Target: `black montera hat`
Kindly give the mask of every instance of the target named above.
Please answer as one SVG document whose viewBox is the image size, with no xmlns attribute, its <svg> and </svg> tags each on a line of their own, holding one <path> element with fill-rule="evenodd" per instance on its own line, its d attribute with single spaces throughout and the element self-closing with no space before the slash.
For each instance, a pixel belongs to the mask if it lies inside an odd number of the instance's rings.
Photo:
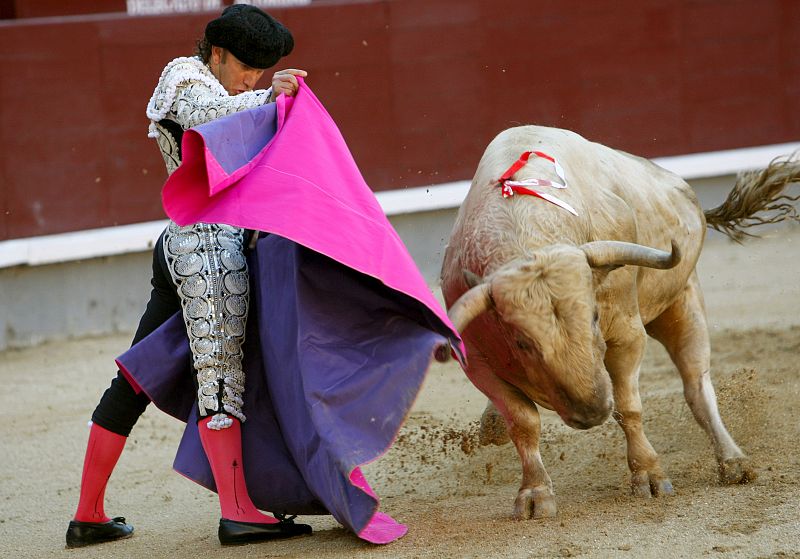
<svg viewBox="0 0 800 559">
<path fill-rule="evenodd" d="M 289 30 L 271 16 L 255 6 L 240 4 L 235 4 L 226 8 L 220 16 L 206 25 L 205 36 L 210 44 L 227 49 L 240 61 L 254 68 L 265 69 L 275 65 L 281 57 L 288 55 L 292 50 L 294 45 L 293 38 Z"/>
</svg>

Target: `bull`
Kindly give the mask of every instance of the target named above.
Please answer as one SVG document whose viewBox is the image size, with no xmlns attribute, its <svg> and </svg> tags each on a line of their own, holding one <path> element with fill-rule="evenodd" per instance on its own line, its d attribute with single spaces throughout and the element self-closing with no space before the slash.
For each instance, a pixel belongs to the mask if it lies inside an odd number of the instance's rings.
<svg viewBox="0 0 800 559">
<path fill-rule="evenodd" d="M 723 205 L 704 213 L 691 187 L 683 179 L 648 160 L 589 141 L 568 130 L 523 125 L 500 133 L 487 147 L 457 217 L 445 253 L 441 274 L 442 291 L 449 315 L 467 346 L 466 375 L 490 399 L 481 419 L 480 436 L 482 444 L 514 442 L 522 463 L 522 482 L 513 506 L 515 519 L 553 517 L 557 510 L 552 482 L 542 462 L 539 447 L 541 428 L 537 405 L 555 411 L 568 426 L 583 430 L 600 424 L 612 415 L 625 434 L 632 493 L 644 497 L 673 494 L 673 487 L 643 429 L 642 406 L 638 384 L 641 363 L 648 335 L 663 344 L 680 374 L 686 400 L 697 422 L 710 436 L 722 483 L 745 483 L 757 477 L 753 466 L 728 432 L 720 416 L 711 377 L 709 336 L 703 298 L 695 267 L 709 226 L 738 239 L 754 223 L 769 223 L 797 215 L 785 186 L 800 180 L 800 167 L 791 157 L 775 159 L 766 169 L 741 175 Z M 513 195 L 504 179 L 540 186 L 528 195 Z M 531 152 L 542 154 L 524 161 L 519 154 Z M 761 210 L 773 210 L 768 218 L 756 217 Z"/>
</svg>

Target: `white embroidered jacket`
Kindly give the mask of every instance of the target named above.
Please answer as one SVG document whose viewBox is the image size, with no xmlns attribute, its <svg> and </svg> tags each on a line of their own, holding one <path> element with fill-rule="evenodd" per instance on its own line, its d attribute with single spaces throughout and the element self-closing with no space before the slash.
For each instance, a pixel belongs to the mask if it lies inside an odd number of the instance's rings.
<svg viewBox="0 0 800 559">
<path fill-rule="evenodd" d="M 180 138 L 158 123 L 165 119 L 176 123 L 183 130 L 211 121 L 223 116 L 262 105 L 270 101 L 271 89 L 250 91 L 233 96 L 229 95 L 207 66 L 197 57 L 179 57 L 169 62 L 163 70 L 153 94 L 148 104 L 146 113 L 151 122 L 148 136 L 156 139 L 165 162 L 169 175 L 180 165 Z"/>
</svg>

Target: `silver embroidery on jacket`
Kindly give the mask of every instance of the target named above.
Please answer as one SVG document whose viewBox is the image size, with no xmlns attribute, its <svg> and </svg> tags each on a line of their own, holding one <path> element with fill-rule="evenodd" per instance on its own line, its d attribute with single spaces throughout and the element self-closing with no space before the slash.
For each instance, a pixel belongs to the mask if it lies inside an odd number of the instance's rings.
<svg viewBox="0 0 800 559">
<path fill-rule="evenodd" d="M 171 175 L 181 163 L 180 152 L 180 147 L 176 138 L 164 127 L 154 122 L 154 128 L 157 133 L 156 139 L 160 151 L 165 163 L 168 175 Z"/>
<path fill-rule="evenodd" d="M 182 227 L 171 221 L 163 238 L 163 248 L 171 276 L 177 287 L 198 380 L 198 402 L 200 415 L 204 417 L 212 413 L 216 414 L 208 426 L 213 429 L 222 429 L 231 425 L 232 421 L 225 412 L 245 422 L 242 399 L 245 379 L 242 367 L 242 352 L 248 308 L 249 292 L 247 264 L 243 252 L 244 230 L 227 225 L 203 223 Z"/>
</svg>

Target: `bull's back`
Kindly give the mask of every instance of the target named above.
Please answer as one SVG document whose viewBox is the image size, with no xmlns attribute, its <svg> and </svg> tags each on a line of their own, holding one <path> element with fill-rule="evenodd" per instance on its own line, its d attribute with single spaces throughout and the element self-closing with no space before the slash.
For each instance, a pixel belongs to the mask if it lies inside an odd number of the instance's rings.
<svg viewBox="0 0 800 559">
<path fill-rule="evenodd" d="M 451 240 L 457 245 L 470 242 L 496 243 L 520 233 L 533 248 L 556 242 L 571 242 L 578 244 L 594 240 L 620 240 L 639 243 L 668 251 L 674 234 L 690 232 L 694 239 L 705 230 L 705 221 L 694 192 L 681 178 L 645 159 L 590 141 L 571 131 L 539 126 L 522 126 L 503 131 L 488 145 L 480 161 L 469 192 L 460 208 Z M 577 216 L 540 198 L 518 195 L 506 200 L 502 196 L 497 180 L 525 151 L 538 150 L 554 157 L 565 171 L 568 188 L 534 187 L 565 201 L 577 210 Z M 561 182 L 552 163 L 545 159 L 533 157 L 513 175 L 515 180 L 535 178 Z M 683 253 L 690 258 L 692 250 Z"/>
<path fill-rule="evenodd" d="M 488 145 L 480 161 L 469 192 L 459 211 L 442 268 L 442 288 L 448 306 L 467 289 L 460 272 L 465 268 L 479 274 L 490 273 L 516 257 L 524 257 L 524 252 L 558 242 L 579 245 L 592 240 L 620 240 L 669 251 L 674 239 L 682 253 L 682 261 L 675 269 L 665 271 L 640 268 L 637 279 L 643 318 L 663 310 L 664 302 L 675 298 L 694 269 L 705 234 L 705 220 L 693 190 L 680 177 L 644 159 L 592 142 L 570 131 L 538 126 L 522 126 L 503 131 Z M 577 217 L 544 200 L 528 196 L 502 197 L 497 180 L 522 153 L 536 149 L 552 156 L 565 169 L 567 189 L 542 188 L 564 200 L 578 211 Z M 551 162 L 540 158 L 532 158 L 514 176 L 515 181 L 530 178 L 548 179 L 560 182 Z"/>
</svg>

